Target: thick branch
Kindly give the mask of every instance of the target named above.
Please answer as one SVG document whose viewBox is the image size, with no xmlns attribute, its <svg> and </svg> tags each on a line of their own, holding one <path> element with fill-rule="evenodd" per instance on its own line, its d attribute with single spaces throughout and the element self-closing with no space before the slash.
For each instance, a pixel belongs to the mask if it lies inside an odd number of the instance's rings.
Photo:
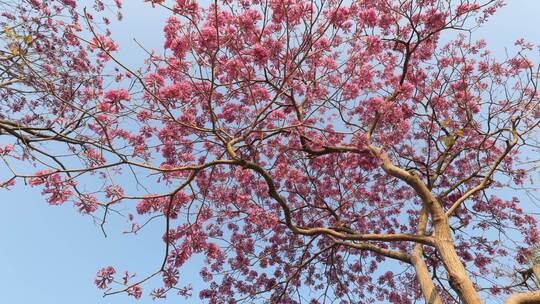
<svg viewBox="0 0 540 304">
<path fill-rule="evenodd" d="M 401 252 L 388 249 L 382 248 L 373 244 L 365 243 L 354 243 L 338 241 L 335 241 L 335 243 L 353 248 L 360 250 L 365 250 L 373 252 L 389 258 L 395 259 L 403 262 L 408 264 L 412 264 L 411 258 L 408 254 Z"/>
<path fill-rule="evenodd" d="M 239 158 L 234 150 L 233 145 L 241 141 L 243 138 L 237 138 L 227 143 L 227 151 L 232 158 L 241 166 L 252 170 L 259 174 L 265 181 L 267 185 L 269 195 L 277 202 L 278 202 L 283 211 L 285 223 L 290 230 L 297 234 L 313 236 L 318 235 L 326 235 L 345 240 L 368 241 L 384 241 L 388 242 L 401 241 L 409 241 L 431 245 L 433 244 L 432 237 L 406 234 L 362 234 L 344 233 L 328 228 L 309 228 L 296 226 L 292 221 L 291 211 L 286 202 L 277 191 L 277 188 L 273 179 L 269 173 L 262 167 L 255 163 Z"/>
<path fill-rule="evenodd" d="M 457 200 L 454 203 L 448 210 L 445 215 L 449 216 L 452 215 L 455 211 L 463 202 L 476 193 L 488 187 L 496 170 L 505 158 L 510 152 L 517 143 L 519 138 L 517 133 L 514 129 L 512 131 L 513 138 L 511 142 L 509 140 L 506 144 L 506 147 L 502 154 L 498 157 L 486 175 L 480 183 L 476 186 L 470 189 L 466 192 Z"/>
<path fill-rule="evenodd" d="M 533 292 L 521 293 L 515 294 L 509 297 L 505 303 L 506 304 L 535 304 L 540 303 L 540 291 L 535 291 Z"/>
<path fill-rule="evenodd" d="M 422 244 L 415 244 L 410 260 L 415 269 L 416 275 L 425 300 L 426 304 L 443 304 L 439 296 L 428 269 L 423 257 L 423 248 Z M 417 235 L 426 235 L 426 228 L 428 220 L 428 216 L 424 207 L 420 212 L 418 228 Z"/>
<path fill-rule="evenodd" d="M 386 173 L 403 181 L 413 188 L 421 199 L 428 212 L 431 214 L 434 224 L 443 221 L 446 217 L 442 208 L 442 207 L 425 184 L 422 181 L 419 177 L 393 164 L 386 153 L 381 148 L 370 146 L 369 148 L 374 155 L 382 162 L 381 166 Z"/>
</svg>

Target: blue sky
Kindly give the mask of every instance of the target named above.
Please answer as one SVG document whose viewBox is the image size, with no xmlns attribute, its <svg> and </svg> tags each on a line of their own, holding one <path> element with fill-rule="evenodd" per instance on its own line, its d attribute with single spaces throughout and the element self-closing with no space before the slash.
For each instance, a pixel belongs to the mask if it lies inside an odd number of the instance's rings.
<svg viewBox="0 0 540 304">
<path fill-rule="evenodd" d="M 37 303 L 41 304 L 88 303 L 104 303 L 111 304 L 130 303 L 135 301 L 123 295 L 101 298 L 102 293 L 92 283 L 97 269 L 107 265 L 113 265 L 119 270 L 127 269 L 135 270 L 141 275 L 148 274 L 160 266 L 163 251 L 161 239 L 162 229 L 160 223 L 155 223 L 136 236 L 121 234 L 128 224 L 121 218 L 115 218 L 108 227 L 109 236 L 104 238 L 98 226 L 94 225 L 89 217 L 81 216 L 75 209 L 68 205 L 57 207 L 47 205 L 38 190 L 19 186 L 10 191 L 0 190 L 0 303 L 18 304 Z M 498 12 L 485 27 L 475 33 L 474 38 L 485 37 L 494 55 L 503 56 L 507 47 L 512 47 L 515 40 L 522 37 L 540 45 L 540 29 L 539 25 L 540 0 L 510 0 L 508 6 Z M 114 31 L 123 48 L 122 59 L 129 64 L 141 59 L 143 54 L 133 41 L 134 37 L 144 45 L 160 49 L 161 28 L 164 20 L 159 12 L 141 4 L 143 0 L 126 0 L 125 5 L 125 22 L 115 27 Z M 181 275 L 185 281 L 198 278 L 196 264 L 183 268 Z M 159 303 L 186 303 L 183 298 L 173 296 Z M 148 297 L 144 297 L 138 303 L 153 303 Z M 188 303 L 198 303 L 196 297 Z"/>
</svg>

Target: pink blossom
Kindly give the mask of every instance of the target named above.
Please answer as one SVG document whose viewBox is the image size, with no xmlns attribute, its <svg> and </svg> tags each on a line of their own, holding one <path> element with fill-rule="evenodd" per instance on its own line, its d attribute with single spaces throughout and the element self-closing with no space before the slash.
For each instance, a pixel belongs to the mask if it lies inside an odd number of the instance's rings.
<svg viewBox="0 0 540 304">
<path fill-rule="evenodd" d="M 4 155 L 5 156 L 9 154 L 13 151 L 14 147 L 13 144 L 7 144 L 5 145 L 0 145 L 0 155 Z"/>
<path fill-rule="evenodd" d="M 117 89 L 115 90 L 110 90 L 104 93 L 104 97 L 107 102 L 114 103 L 118 102 L 123 100 L 128 101 L 132 98 L 131 97 L 129 93 L 126 89 Z"/>
<path fill-rule="evenodd" d="M 100 289 L 106 289 L 110 283 L 114 280 L 114 275 L 116 272 L 114 268 L 110 266 L 103 268 L 97 272 L 95 283 Z"/>
<path fill-rule="evenodd" d="M 127 294 L 130 296 L 132 296 L 136 299 L 140 299 L 142 295 L 142 288 L 138 285 L 134 285 L 136 286 L 132 286 L 127 289 Z"/>
</svg>

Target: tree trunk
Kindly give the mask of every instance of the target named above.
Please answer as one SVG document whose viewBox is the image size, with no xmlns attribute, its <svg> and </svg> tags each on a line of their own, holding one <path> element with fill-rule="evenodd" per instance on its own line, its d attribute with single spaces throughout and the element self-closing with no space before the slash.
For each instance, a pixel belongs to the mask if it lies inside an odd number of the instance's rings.
<svg viewBox="0 0 540 304">
<path fill-rule="evenodd" d="M 479 304 L 483 303 L 478 294 L 474 285 L 470 279 L 456 251 L 449 226 L 447 217 L 446 219 L 436 225 L 434 230 L 435 246 L 442 260 L 448 276 L 449 282 L 451 286 L 457 293 L 459 297 L 464 304 Z"/>
<path fill-rule="evenodd" d="M 426 304 L 442 304 L 441 300 L 431 277 L 427 266 L 422 256 L 423 249 L 422 248 L 422 244 L 416 244 L 414 248 L 413 253 L 411 256 L 411 261 L 415 269 L 416 275 L 419 282 L 422 293 Z"/>
<path fill-rule="evenodd" d="M 439 296 L 434 283 L 430 275 L 429 270 L 424 260 L 423 255 L 423 244 L 419 243 L 414 245 L 413 251 L 411 255 L 411 261 L 415 269 L 416 275 L 426 304 L 443 304 Z M 423 207 L 420 212 L 419 217 L 419 221 L 417 234 L 422 236 L 426 235 L 426 228 L 428 220 L 428 216 L 427 211 L 425 207 Z"/>
<path fill-rule="evenodd" d="M 524 293 L 520 293 L 512 295 L 505 303 L 508 304 L 536 304 L 540 303 L 540 291 L 535 291 L 537 292 Z"/>
</svg>

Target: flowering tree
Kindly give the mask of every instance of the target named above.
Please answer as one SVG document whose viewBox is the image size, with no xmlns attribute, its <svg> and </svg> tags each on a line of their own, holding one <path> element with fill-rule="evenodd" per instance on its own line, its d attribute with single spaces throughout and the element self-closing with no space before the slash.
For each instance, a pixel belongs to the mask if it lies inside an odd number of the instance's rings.
<svg viewBox="0 0 540 304">
<path fill-rule="evenodd" d="M 162 266 L 148 276 L 115 278 L 116 270 L 110 266 L 99 271 L 95 283 L 109 295 L 124 292 L 139 299 L 145 286 L 163 280 L 149 295 L 160 299 L 173 292 L 189 297 L 192 287 L 180 285 L 180 268 L 198 254 L 206 260 L 199 273 L 207 285 L 198 296 L 210 303 L 262 302 L 279 303 L 367 303 L 375 301 L 410 303 L 422 298 L 427 303 L 480 303 L 493 298 L 508 298 L 508 303 L 537 303 L 540 299 L 534 274 L 540 234 L 529 203 L 506 195 L 505 189 L 532 188 L 527 178 L 534 172 L 540 110 L 538 91 L 538 68 L 526 57 L 534 48 L 524 40 L 516 42 L 517 53 L 499 62 L 489 54 L 484 43 L 464 34 L 484 23 L 503 3 L 499 1 L 439 0 L 374 0 L 352 1 L 328 0 L 222 0 L 205 3 L 189 0 L 152 0 L 147 9 L 160 9 L 170 15 L 164 26 L 164 52 L 148 51 L 148 60 L 134 71 L 115 55 L 118 48 L 108 29 L 107 13 L 122 4 L 96 1 L 91 10 L 72 0 L 12 0 L 5 4 L 11 13 L 2 14 L 1 89 L 0 133 L 5 144 L 0 147 L 7 179 L 0 184 L 7 189 L 18 180 L 42 188 L 49 204 L 73 203 L 82 213 L 91 215 L 104 230 L 111 213 L 127 208 L 133 234 L 153 220 L 164 223 Z M 38 170 L 29 168 L 22 163 L 32 163 Z"/>
</svg>

